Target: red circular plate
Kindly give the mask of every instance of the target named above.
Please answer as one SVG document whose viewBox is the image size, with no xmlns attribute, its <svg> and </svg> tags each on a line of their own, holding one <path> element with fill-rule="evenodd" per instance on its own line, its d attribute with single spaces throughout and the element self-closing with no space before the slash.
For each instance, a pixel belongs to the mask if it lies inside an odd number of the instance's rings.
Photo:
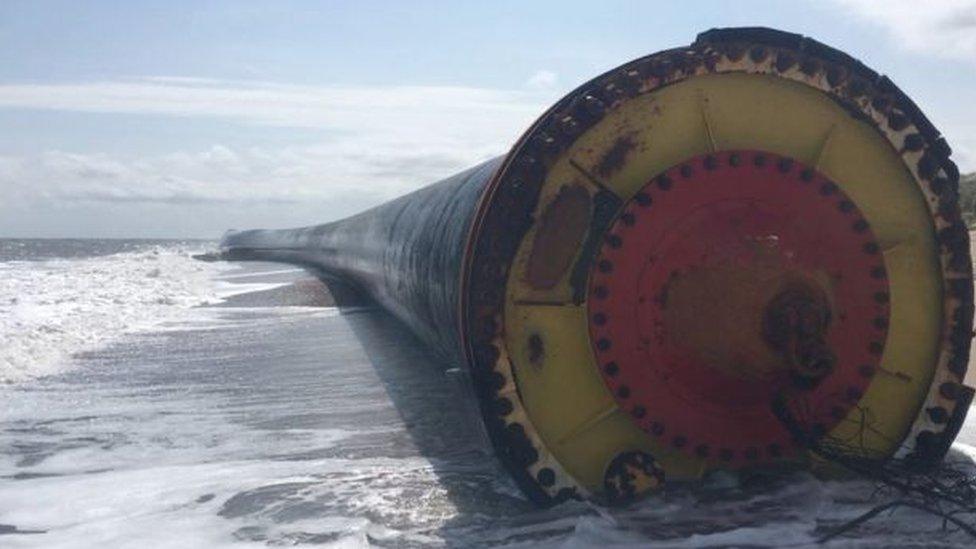
<svg viewBox="0 0 976 549">
<path fill-rule="evenodd" d="M 625 205 L 608 231 L 592 269 L 587 301 L 591 343 L 604 380 L 620 407 L 645 431 L 690 454 L 734 465 L 775 459 L 796 450 L 788 430 L 771 410 L 774 397 L 788 396 L 794 414 L 805 425 L 830 430 L 856 405 L 878 367 L 885 340 L 889 307 L 887 278 L 879 245 L 855 204 L 830 179 L 792 159 L 757 151 L 725 151 L 693 158 L 654 178 Z M 763 333 L 771 301 L 794 287 L 820 294 L 831 316 L 822 340 L 837 358 L 832 372 L 811 388 L 797 388 L 795 377 Z"/>
</svg>

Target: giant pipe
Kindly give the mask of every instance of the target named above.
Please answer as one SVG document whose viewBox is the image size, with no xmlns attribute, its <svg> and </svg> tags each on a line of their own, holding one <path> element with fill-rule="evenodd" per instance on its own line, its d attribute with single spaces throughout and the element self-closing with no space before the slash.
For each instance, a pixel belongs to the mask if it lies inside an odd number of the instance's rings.
<svg viewBox="0 0 976 549">
<path fill-rule="evenodd" d="M 809 441 L 830 438 L 880 462 L 897 458 L 923 467 L 940 461 L 958 432 L 974 392 L 964 382 L 972 333 L 973 287 L 968 233 L 957 204 L 959 175 L 945 140 L 911 100 L 890 81 L 847 55 L 809 38 L 760 27 L 705 31 L 693 44 L 636 59 L 585 83 L 543 113 L 508 154 L 345 220 L 302 229 L 231 232 L 222 241 L 224 257 L 303 264 L 360 289 L 399 318 L 446 361 L 468 369 L 495 452 L 528 496 L 545 505 L 576 496 L 623 502 L 671 481 L 697 479 L 713 470 L 811 463 Z"/>
</svg>

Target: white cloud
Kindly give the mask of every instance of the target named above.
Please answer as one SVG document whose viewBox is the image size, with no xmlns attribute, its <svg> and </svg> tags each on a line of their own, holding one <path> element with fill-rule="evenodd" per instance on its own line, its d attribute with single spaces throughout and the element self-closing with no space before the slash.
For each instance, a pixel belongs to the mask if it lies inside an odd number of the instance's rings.
<svg viewBox="0 0 976 549">
<path fill-rule="evenodd" d="M 883 27 L 900 46 L 912 51 L 934 54 L 949 58 L 959 59 L 976 63 L 976 0 L 832 0 L 836 3 L 850 10 L 867 21 Z"/>
<path fill-rule="evenodd" d="M 558 75 L 554 72 L 546 70 L 539 70 L 530 77 L 526 82 L 526 87 L 532 90 L 549 90 L 554 88 L 558 82 Z"/>
<path fill-rule="evenodd" d="M 173 236 L 217 236 L 229 227 L 292 226 L 330 221 L 382 202 L 503 152 L 504 146 L 461 144 L 450 146 L 377 139 L 372 136 L 357 136 L 311 146 L 276 148 L 234 148 L 218 145 L 199 151 L 124 158 L 107 155 L 49 151 L 33 155 L 0 157 L 0 234 L 40 235 Z"/>
<path fill-rule="evenodd" d="M 531 92 L 445 86 L 398 86 L 376 87 L 313 86 L 171 77 L 149 77 L 136 80 L 63 84 L 0 84 L 0 107 L 107 113 L 122 113 L 231 118 L 257 124 L 291 127 L 304 127 L 356 131 L 378 128 L 398 133 L 429 130 L 456 135 L 475 132 L 515 120 L 528 124 L 552 98 Z"/>
<path fill-rule="evenodd" d="M 124 159 L 102 154 L 82 154 L 59 151 L 48 151 L 37 155 L 0 158 L 0 190 L 6 207 L 65 206 L 81 202 L 190 204 L 195 203 L 295 203 L 356 195 L 369 197 L 378 202 L 395 196 L 415 187 L 453 173 L 501 152 L 500 148 L 459 147 L 449 148 L 417 144 L 406 148 L 400 143 L 356 139 L 311 146 L 274 149 L 252 148 L 237 151 L 218 144 L 206 150 Z"/>
<path fill-rule="evenodd" d="M 27 219 L 62 223 L 64 212 L 73 208 L 117 211 L 122 203 L 134 208 L 199 205 L 230 205 L 240 212 L 273 205 L 327 204 L 315 218 L 299 222 L 323 221 L 351 213 L 345 204 L 374 205 L 504 152 L 553 99 L 542 92 L 418 86 L 374 87 L 305 86 L 168 77 L 153 77 L 136 80 L 71 84 L 0 84 L 0 107 L 203 118 L 220 117 L 246 124 L 323 129 L 324 137 L 319 144 L 299 146 L 233 148 L 218 144 L 204 150 L 130 157 L 51 150 L 30 155 L 0 157 L 0 217 L 10 218 L 0 222 L 0 232 L 13 232 L 10 219 Z M 281 206 L 279 224 L 299 223 L 289 216 L 289 207 Z M 170 234 L 187 234 L 175 225 Z M 226 226 L 217 218 L 212 225 Z"/>
</svg>

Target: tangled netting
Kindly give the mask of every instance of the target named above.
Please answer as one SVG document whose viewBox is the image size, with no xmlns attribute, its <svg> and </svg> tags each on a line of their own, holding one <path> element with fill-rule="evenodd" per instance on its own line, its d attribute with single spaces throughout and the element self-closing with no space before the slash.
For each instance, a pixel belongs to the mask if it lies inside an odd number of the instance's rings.
<svg viewBox="0 0 976 549">
<path fill-rule="evenodd" d="M 796 442 L 818 458 L 841 467 L 860 477 L 878 483 L 872 498 L 879 501 L 878 505 L 833 529 L 817 541 L 823 543 L 849 532 L 884 512 L 901 507 L 914 509 L 926 512 L 942 520 L 943 529 L 962 531 L 976 540 L 976 478 L 972 464 L 943 461 L 936 464 L 924 463 L 912 458 L 894 458 L 869 450 L 864 443 L 864 435 L 872 431 L 879 434 L 873 425 L 870 411 L 857 407 L 860 416 L 859 427 L 850 438 L 842 440 L 826 433 L 822 425 L 806 422 L 807 417 L 815 417 L 809 403 L 804 398 L 793 395 L 790 399 L 782 396 L 773 403 L 773 411 L 790 432 Z"/>
</svg>

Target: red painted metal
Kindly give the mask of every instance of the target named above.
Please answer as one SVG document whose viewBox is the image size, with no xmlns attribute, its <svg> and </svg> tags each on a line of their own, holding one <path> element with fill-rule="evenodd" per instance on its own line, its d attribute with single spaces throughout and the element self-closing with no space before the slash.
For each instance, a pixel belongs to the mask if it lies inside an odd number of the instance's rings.
<svg viewBox="0 0 976 549">
<path fill-rule="evenodd" d="M 592 346 L 604 380 L 619 405 L 644 430 L 689 453 L 734 465 L 765 461 L 789 454 L 795 448 L 789 433 L 770 410 L 776 395 L 788 395 L 797 415 L 809 425 L 830 429 L 850 412 L 878 368 L 886 334 L 888 311 L 888 288 L 882 256 L 872 231 L 852 201 L 823 175 L 795 160 L 760 151 L 725 151 L 690 159 L 652 180 L 626 204 L 609 230 L 592 268 L 587 302 Z M 748 273 L 762 262 L 767 271 L 818 281 L 829 300 L 832 317 L 824 340 L 837 357 L 835 369 L 811 390 L 794 389 L 787 369 L 750 371 L 750 361 L 761 360 L 763 334 L 754 334 L 754 345 L 725 350 L 732 364 L 742 364 L 741 371 L 707 362 L 667 320 L 669 287 L 680 277 L 711 271 Z M 696 299 L 696 331 L 736 328 L 710 314 L 708 304 L 721 308 L 724 300 L 742 296 L 706 295 Z M 757 303 L 742 312 L 752 314 L 765 304 Z M 745 325 L 760 324 L 758 318 L 741 318 Z"/>
</svg>

